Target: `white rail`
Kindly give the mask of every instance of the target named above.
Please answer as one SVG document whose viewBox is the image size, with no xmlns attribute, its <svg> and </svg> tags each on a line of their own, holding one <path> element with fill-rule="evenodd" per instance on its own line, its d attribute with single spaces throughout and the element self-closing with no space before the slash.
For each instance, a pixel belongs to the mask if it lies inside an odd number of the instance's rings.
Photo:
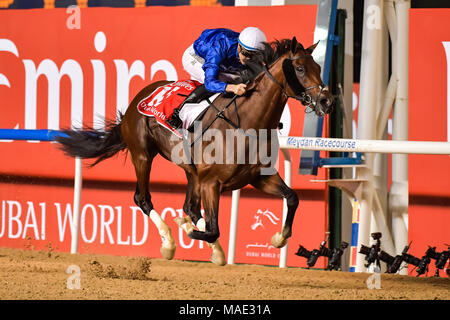
<svg viewBox="0 0 450 320">
<path fill-rule="evenodd" d="M 280 148 L 285 149 L 292 149 L 313 150 L 339 152 L 358 152 L 381 153 L 406 154 L 425 154 L 450 155 L 450 142 L 417 141 L 371 140 L 342 139 L 332 138 L 289 137 L 279 137 Z"/>
</svg>

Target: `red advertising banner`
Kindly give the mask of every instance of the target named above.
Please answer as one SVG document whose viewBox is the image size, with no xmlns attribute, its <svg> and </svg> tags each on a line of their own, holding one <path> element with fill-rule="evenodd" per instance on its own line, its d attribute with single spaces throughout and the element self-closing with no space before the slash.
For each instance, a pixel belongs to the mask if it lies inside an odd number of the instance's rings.
<svg viewBox="0 0 450 320">
<path fill-rule="evenodd" d="M 73 29 L 74 17 L 63 9 L 43 10 L 9 10 L 0 12 L 2 27 L 0 31 L 0 72 L 3 76 L 0 85 L 0 99 L 2 106 L 1 128 L 34 129 L 54 129 L 80 127 L 82 123 L 99 126 L 104 118 L 115 119 L 117 112 L 125 110 L 133 97 L 148 84 L 161 79 L 176 80 L 188 79 L 188 74 L 182 69 L 181 60 L 183 52 L 206 28 L 227 27 L 239 31 L 250 25 L 259 26 L 266 34 L 268 40 L 296 37 L 307 46 L 312 45 L 317 6 L 288 6 L 284 7 L 181 7 L 113 8 L 88 8 L 79 10 L 79 29 Z M 10 156 L 0 158 L 0 173 L 11 174 L 70 178 L 73 174 L 73 164 L 58 151 L 53 144 L 25 142 L 1 142 L 2 151 Z M 124 157 L 119 157 L 117 161 L 111 160 L 85 172 L 85 179 L 95 179 L 134 181 L 134 171 L 129 161 L 124 164 Z M 302 132 L 304 109 L 298 101 L 289 101 L 284 117 L 284 134 L 298 135 Z M 161 169 L 152 171 L 152 181 L 185 183 L 184 173 L 177 167 L 157 157 L 153 167 Z M 298 177 L 292 182 L 295 187 L 324 188 L 309 183 L 309 178 Z M 294 156 L 293 168 L 298 167 L 298 152 Z M 33 167 L 28 161 L 33 158 Z M 171 172 L 169 178 L 165 172 Z"/>
<path fill-rule="evenodd" d="M 409 43 L 410 47 L 409 72 L 409 103 L 410 107 L 409 118 L 409 140 L 428 141 L 450 141 L 450 63 L 450 9 L 411 9 L 410 14 L 410 32 Z M 437 196 L 450 196 L 450 156 L 410 155 L 409 160 L 409 175 L 411 192 Z"/>
<path fill-rule="evenodd" d="M 426 141 L 450 141 L 450 9 L 410 9 L 409 57 L 409 140 Z M 429 246 L 436 246 L 437 251 L 447 250 L 445 244 L 449 243 L 450 213 L 450 156 L 424 155 L 409 155 L 409 189 L 410 193 L 409 210 L 409 240 L 413 242 L 410 252 L 420 258 Z M 434 260 L 430 265 L 430 274 L 434 273 Z"/>
<path fill-rule="evenodd" d="M 44 184 L 34 181 L 28 184 L 14 183 L 0 183 L 1 196 L 0 203 L 0 246 L 24 249 L 70 251 L 72 236 L 71 232 L 74 219 L 73 208 L 73 188 L 69 183 Z M 160 249 L 161 242 L 157 229 L 148 217 L 133 203 L 131 189 L 119 187 L 117 189 L 93 187 L 88 185 L 83 189 L 80 213 L 79 253 L 100 254 L 110 254 L 130 256 L 145 256 L 161 258 Z M 280 251 L 271 246 L 270 241 L 272 235 L 281 230 L 283 202 L 279 198 L 263 197 L 253 191 L 242 191 L 243 197 L 240 204 L 235 262 L 274 265 L 279 265 Z M 182 208 L 185 194 L 179 187 L 175 192 L 153 191 L 152 196 L 156 208 L 171 229 L 177 247 L 174 259 L 209 261 L 211 252 L 208 246 L 201 241 L 190 239 L 175 223 L 173 219 L 184 215 Z M 288 266 L 306 266 L 306 260 L 295 255 L 299 243 L 308 248 L 315 248 L 322 240 L 326 225 L 323 199 L 301 201 L 293 227 L 294 231 L 288 250 Z M 220 241 L 227 255 L 228 250 L 231 201 L 231 193 L 226 193 L 221 198 L 219 225 L 221 234 Z M 320 260 L 316 267 L 323 266 Z"/>
<path fill-rule="evenodd" d="M 65 9 L 0 11 L 0 95 L 1 107 L 0 128 L 45 129 L 79 128 L 84 123 L 100 128 L 104 119 L 115 119 L 117 112 L 125 110 L 129 102 L 143 87 L 157 80 L 181 80 L 189 78 L 181 64 L 182 53 L 206 28 L 225 27 L 239 31 L 250 25 L 261 27 L 269 40 L 295 37 L 306 46 L 312 45 L 317 6 L 277 6 L 272 7 L 168 7 L 126 8 L 88 8 L 68 13 Z M 0 246 L 43 249 L 70 250 L 72 216 L 74 160 L 63 155 L 55 143 L 2 140 L 0 144 Z M 160 240 L 154 225 L 134 204 L 135 174 L 130 159 L 122 154 L 83 172 L 79 252 L 159 257 Z M 270 238 L 282 225 L 282 200 L 265 196 L 261 193 L 247 189 L 242 192 L 239 214 L 236 263 L 279 264 L 279 250 L 270 246 Z M 189 239 L 174 222 L 173 218 L 182 214 L 186 179 L 183 170 L 158 156 L 153 163 L 151 178 L 152 199 L 156 209 L 170 226 L 177 245 L 175 259 L 209 260 L 211 251 L 204 243 Z M 327 221 L 324 185 L 310 183 L 311 176 L 299 176 L 294 172 L 292 182 L 301 199 L 288 252 L 288 265 L 306 266 L 305 260 L 294 255 L 300 243 L 309 249 L 315 247 L 324 239 Z M 282 118 L 284 135 L 301 135 L 305 108 L 296 101 L 289 101 Z M 231 201 L 230 192 L 221 198 L 219 222 L 223 249 L 227 252 Z M 293 168 L 299 168 L 299 150 L 292 153 Z M 279 170 L 283 176 L 284 168 L 281 156 Z M 321 169 L 319 179 L 326 175 Z"/>
</svg>

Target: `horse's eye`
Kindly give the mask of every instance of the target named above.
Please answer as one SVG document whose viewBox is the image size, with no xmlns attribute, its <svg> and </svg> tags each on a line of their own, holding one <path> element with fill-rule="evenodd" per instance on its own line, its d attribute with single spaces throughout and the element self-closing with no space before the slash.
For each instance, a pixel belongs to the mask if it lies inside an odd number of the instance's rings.
<svg viewBox="0 0 450 320">
<path fill-rule="evenodd" d="M 305 72 L 305 70 L 304 66 L 300 65 L 301 66 L 296 67 L 296 69 L 302 76 Z"/>
</svg>

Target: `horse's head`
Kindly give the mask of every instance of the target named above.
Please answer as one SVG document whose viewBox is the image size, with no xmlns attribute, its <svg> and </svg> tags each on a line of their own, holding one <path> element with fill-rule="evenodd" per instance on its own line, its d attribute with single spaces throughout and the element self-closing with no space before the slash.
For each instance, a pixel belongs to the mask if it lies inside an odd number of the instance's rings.
<svg viewBox="0 0 450 320">
<path fill-rule="evenodd" d="M 314 60 L 311 54 L 316 47 L 318 43 L 315 44 L 306 49 L 302 45 L 298 43 L 295 37 L 291 40 L 291 49 L 282 62 L 283 72 L 287 84 L 286 92 L 292 97 L 301 101 L 303 105 L 312 108 L 318 116 L 323 116 L 331 112 L 334 104 L 334 99 L 327 86 L 324 85 L 320 76 L 321 68 Z"/>
</svg>

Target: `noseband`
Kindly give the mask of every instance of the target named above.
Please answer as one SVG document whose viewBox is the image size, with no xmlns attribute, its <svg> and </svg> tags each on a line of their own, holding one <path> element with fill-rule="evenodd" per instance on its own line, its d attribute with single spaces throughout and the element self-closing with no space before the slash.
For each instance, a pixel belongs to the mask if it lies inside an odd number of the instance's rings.
<svg viewBox="0 0 450 320">
<path fill-rule="evenodd" d="M 295 56 L 291 58 L 286 58 L 283 62 L 283 72 L 286 79 L 288 85 L 294 93 L 294 95 L 290 95 L 287 91 L 286 88 L 275 79 L 268 69 L 266 65 L 264 65 L 264 71 L 269 78 L 276 84 L 281 88 L 283 94 L 288 98 L 293 98 L 300 101 L 304 106 L 309 107 L 315 110 L 317 106 L 318 100 L 324 89 L 324 85 L 320 85 L 312 86 L 304 88 L 303 86 L 297 78 L 294 71 L 293 61 L 304 56 Z M 321 90 L 314 101 L 312 97 L 308 92 L 309 91 L 318 87 Z M 306 57 L 311 57 L 311 55 L 303 55 Z"/>
</svg>

